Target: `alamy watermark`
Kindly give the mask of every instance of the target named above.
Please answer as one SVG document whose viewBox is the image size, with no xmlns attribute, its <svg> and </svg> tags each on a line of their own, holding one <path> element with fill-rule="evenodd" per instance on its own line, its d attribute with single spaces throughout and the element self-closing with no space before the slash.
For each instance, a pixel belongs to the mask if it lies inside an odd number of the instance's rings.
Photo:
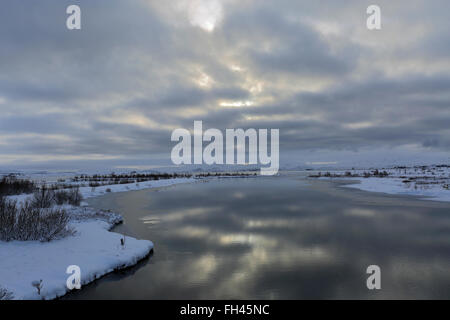
<svg viewBox="0 0 450 320">
<path fill-rule="evenodd" d="M 67 267 L 66 272 L 66 273 L 70 275 L 67 279 L 66 281 L 66 285 L 69 290 L 77 289 L 81 289 L 81 268 L 77 265 L 71 265 Z"/>
<path fill-rule="evenodd" d="M 80 30 L 81 28 L 81 10 L 79 6 L 77 5 L 71 5 L 67 7 L 66 12 L 69 15 L 66 20 L 66 25 L 67 29 L 72 30 Z"/>
<path fill-rule="evenodd" d="M 366 272 L 366 273 L 370 275 L 367 279 L 366 284 L 367 288 L 370 290 L 375 290 L 373 289 L 380 290 L 381 288 L 381 270 L 379 266 L 377 265 L 371 265 L 367 267 Z"/>
<path fill-rule="evenodd" d="M 366 12 L 369 16 L 367 19 L 366 23 L 367 29 L 372 30 L 381 30 L 381 8 L 377 5 L 371 5 L 367 8 Z"/>
<path fill-rule="evenodd" d="M 279 129 L 270 129 L 270 156 L 268 152 L 269 145 L 268 137 L 269 129 L 261 129 L 257 130 L 252 128 L 246 130 L 242 129 L 226 129 L 225 134 L 225 155 L 224 152 L 224 136 L 221 130 L 212 128 L 208 129 L 203 133 L 203 125 L 202 121 L 194 121 L 194 125 L 193 138 L 189 130 L 182 128 L 175 129 L 172 133 L 171 140 L 180 142 L 174 146 L 171 153 L 171 159 L 173 163 L 177 165 L 184 164 L 204 164 L 211 165 L 215 164 L 220 165 L 225 164 L 252 165 L 261 164 L 260 171 L 261 175 L 274 175 L 278 173 L 279 167 Z M 210 143 L 203 149 L 204 142 Z"/>
<path fill-rule="evenodd" d="M 66 10 L 66 14 L 70 15 L 66 18 L 66 25 L 67 29 L 72 30 L 81 30 L 81 10 L 80 6 L 76 5 L 69 5 Z M 379 6 L 374 4 L 367 7 L 366 12 L 369 16 L 366 21 L 366 25 L 369 30 L 381 30 L 381 10 Z"/>
</svg>

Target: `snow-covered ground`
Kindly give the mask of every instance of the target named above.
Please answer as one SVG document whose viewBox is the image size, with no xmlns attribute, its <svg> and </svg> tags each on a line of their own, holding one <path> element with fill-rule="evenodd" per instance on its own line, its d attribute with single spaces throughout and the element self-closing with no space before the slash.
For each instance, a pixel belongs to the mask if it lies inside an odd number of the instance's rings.
<svg viewBox="0 0 450 320">
<path fill-rule="evenodd" d="M 52 299 L 63 295 L 68 292 L 66 281 L 69 276 L 66 272 L 67 266 L 76 265 L 81 268 L 81 280 L 82 286 L 114 270 L 134 265 L 149 254 L 154 244 L 147 240 L 137 240 L 126 236 L 124 247 L 120 242 L 122 235 L 108 231 L 112 226 L 106 222 L 99 220 L 86 221 L 71 223 L 77 232 L 75 236 L 49 242 L 27 241 L 0 242 L 0 284 L 13 294 L 15 299 Z M 37 295 L 37 289 L 31 286 L 33 281 L 43 280 L 41 294 Z"/>
<path fill-rule="evenodd" d="M 422 199 L 427 200 L 441 201 L 450 202 L 450 191 L 439 185 L 432 185 L 422 188 L 415 188 L 410 186 L 405 186 L 401 179 L 397 178 L 358 178 L 359 183 L 355 184 L 346 185 L 343 187 L 355 188 L 366 191 L 386 193 L 389 194 L 397 194 L 414 195 L 422 197 Z"/>
<path fill-rule="evenodd" d="M 88 187 L 80 187 L 80 191 L 84 199 L 98 196 L 106 194 L 109 192 L 123 192 L 135 190 L 139 190 L 151 188 L 155 188 L 171 186 L 177 184 L 193 182 L 196 180 L 193 178 L 173 178 L 175 179 L 155 180 L 136 183 L 124 184 L 110 185 L 95 187 L 96 188 Z"/>
<path fill-rule="evenodd" d="M 111 212 L 100 211 L 87 207 L 85 202 L 82 207 L 63 206 L 71 215 L 70 227 L 75 229 L 76 235 L 49 242 L 25 241 L 0 242 L 0 288 L 6 289 L 14 295 L 14 299 L 53 299 L 63 295 L 68 292 L 66 284 L 67 279 L 70 275 L 65 273 L 69 265 L 78 265 L 81 270 L 81 280 L 82 286 L 114 270 L 132 266 L 148 255 L 153 248 L 153 242 L 146 240 L 138 240 L 127 236 L 122 246 L 121 241 L 125 236 L 109 231 L 113 226 L 122 221 L 122 216 Z M 182 178 L 135 183 L 101 186 L 94 188 L 81 186 L 80 191 L 85 199 L 112 192 L 120 192 L 150 188 L 156 188 L 195 181 L 193 179 Z M 22 203 L 31 196 L 27 194 L 7 197 Z M 39 296 L 36 288 L 32 286 L 32 282 L 42 280 L 43 286 Z"/>
<path fill-rule="evenodd" d="M 360 183 L 346 185 L 343 187 L 355 188 L 366 191 L 386 193 L 389 194 L 400 194 L 420 196 L 425 200 L 443 201 L 450 202 L 450 166 L 440 165 L 442 166 L 426 166 L 404 167 L 378 169 L 380 173 L 386 171 L 388 175 L 383 177 L 364 177 L 365 173 L 374 171 L 376 169 L 367 170 L 330 171 L 331 174 L 340 175 L 344 175 L 337 178 L 341 179 L 358 180 Z M 321 177 L 321 179 L 337 179 L 334 177 Z M 352 177 L 345 177 L 346 173 L 351 173 Z"/>
<path fill-rule="evenodd" d="M 157 188 L 170 186 L 183 183 L 188 183 L 196 181 L 194 178 L 175 178 L 173 179 L 155 180 L 136 183 L 120 184 L 116 184 L 100 186 L 94 188 L 92 187 L 80 187 L 79 190 L 84 199 L 86 199 L 103 195 L 110 193 L 133 191 L 146 189 L 153 188 Z M 16 200 L 20 204 L 27 200 L 32 198 L 33 194 L 22 194 L 18 195 L 8 196 L 8 199 L 12 200 Z"/>
</svg>

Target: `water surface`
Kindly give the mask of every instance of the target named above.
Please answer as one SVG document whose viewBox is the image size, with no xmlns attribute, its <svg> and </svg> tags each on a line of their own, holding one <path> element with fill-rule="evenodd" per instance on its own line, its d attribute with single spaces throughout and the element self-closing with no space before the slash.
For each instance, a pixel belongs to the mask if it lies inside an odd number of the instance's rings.
<svg viewBox="0 0 450 320">
<path fill-rule="evenodd" d="M 144 190 L 109 195 L 89 200 L 92 206 L 121 212 L 126 222 L 113 230 L 139 238 L 152 240 L 155 245 L 154 255 L 126 272 L 111 274 L 67 297 L 71 299 L 329 299 L 355 298 L 359 299 L 400 298 L 450 298 L 450 204 L 419 200 L 413 197 L 380 194 L 339 187 L 339 182 L 307 180 L 295 173 L 279 177 L 218 179 L 190 184 L 179 185 L 161 190 Z M 366 288 L 366 267 L 373 264 L 380 266 L 382 274 L 382 289 L 375 291 Z"/>
</svg>

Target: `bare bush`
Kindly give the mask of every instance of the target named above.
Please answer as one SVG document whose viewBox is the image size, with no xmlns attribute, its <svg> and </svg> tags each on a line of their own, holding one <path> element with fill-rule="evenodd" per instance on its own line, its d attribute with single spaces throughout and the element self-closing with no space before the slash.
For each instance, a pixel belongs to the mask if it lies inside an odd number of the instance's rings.
<svg viewBox="0 0 450 320">
<path fill-rule="evenodd" d="M 32 198 L 31 203 L 35 208 L 49 208 L 54 204 L 55 200 L 55 196 L 54 191 L 50 189 L 43 185 L 40 189 L 35 191 Z"/>
<path fill-rule="evenodd" d="M 10 300 L 14 299 L 14 295 L 12 293 L 5 289 L 1 287 L 0 288 L 0 300 Z"/>
<path fill-rule="evenodd" d="M 13 195 L 27 193 L 33 193 L 36 188 L 35 183 L 29 180 L 17 179 L 13 174 L 8 176 L 4 176 L 0 181 L 0 195 Z"/>
<path fill-rule="evenodd" d="M 64 190 L 62 190 L 54 192 L 54 199 L 56 204 L 58 205 L 62 205 L 66 203 L 68 198 L 68 192 Z"/>
<path fill-rule="evenodd" d="M 38 296 L 39 295 L 41 294 L 42 287 L 43 289 L 43 283 L 42 285 L 43 280 L 41 278 L 40 281 L 32 281 L 31 285 L 35 288 L 36 288 Z"/>
<path fill-rule="evenodd" d="M 37 208 L 33 203 L 27 202 L 19 208 L 16 202 L 2 199 L 0 202 L 0 240 L 5 241 L 11 241 L 15 240 L 22 241 L 29 241 L 33 240 L 44 241 L 49 241 L 65 237 L 74 234 L 74 230 L 68 226 L 70 218 L 67 212 L 61 209 L 51 209 Z"/>
<path fill-rule="evenodd" d="M 79 206 L 83 198 L 79 190 L 79 186 L 75 188 L 71 189 L 69 195 L 69 200 L 68 198 L 69 204 L 76 206 Z"/>
<path fill-rule="evenodd" d="M 16 221 L 17 207 L 16 201 L 7 201 L 4 197 L 0 197 L 0 240 L 4 240 L 8 241 L 8 235 L 12 235 L 15 230 Z"/>
<path fill-rule="evenodd" d="M 68 190 L 63 190 L 57 191 L 54 193 L 54 197 L 55 203 L 59 205 L 68 204 L 76 206 L 79 206 L 82 200 L 83 199 L 78 187 Z"/>
</svg>

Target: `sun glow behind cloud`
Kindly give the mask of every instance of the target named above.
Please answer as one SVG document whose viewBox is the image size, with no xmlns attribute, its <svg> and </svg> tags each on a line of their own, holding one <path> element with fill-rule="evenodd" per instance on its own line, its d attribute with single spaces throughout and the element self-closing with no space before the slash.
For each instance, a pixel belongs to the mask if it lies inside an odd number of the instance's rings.
<svg viewBox="0 0 450 320">
<path fill-rule="evenodd" d="M 221 101 L 220 106 L 225 107 L 235 107 L 233 108 L 247 107 L 251 106 L 254 104 L 253 101 L 228 101 L 226 102 L 222 102 Z"/>
<path fill-rule="evenodd" d="M 223 14 L 223 8 L 221 2 L 218 0 L 190 0 L 186 1 L 182 0 L 180 6 L 180 8 L 187 11 L 189 22 L 193 25 L 201 28 L 206 31 L 211 32 L 213 31 L 222 18 Z"/>
<path fill-rule="evenodd" d="M 186 24 L 200 28 L 207 32 L 212 32 L 223 19 L 224 11 L 224 7 L 223 2 L 226 0 L 186 0 L 158 1 L 146 0 L 146 2 L 152 12 L 158 12 L 160 16 L 164 18 L 167 23 L 178 27 L 181 29 L 186 27 Z M 231 0 L 226 1 L 230 2 Z"/>
</svg>

